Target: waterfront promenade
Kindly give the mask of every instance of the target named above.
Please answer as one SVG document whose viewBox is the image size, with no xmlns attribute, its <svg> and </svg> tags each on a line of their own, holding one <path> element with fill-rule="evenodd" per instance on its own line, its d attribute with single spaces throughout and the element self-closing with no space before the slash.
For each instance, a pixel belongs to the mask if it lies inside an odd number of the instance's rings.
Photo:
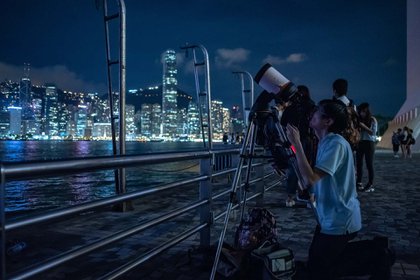
<svg viewBox="0 0 420 280">
<path fill-rule="evenodd" d="M 388 236 L 397 254 L 397 261 L 392 270 L 393 280 L 420 279 L 420 154 L 414 154 L 412 159 L 395 159 L 389 151 L 377 151 L 375 159 L 375 193 L 359 193 L 363 218 L 363 229 L 356 239 L 368 239 L 378 234 Z M 185 205 L 187 197 L 195 194 L 188 192 L 181 192 L 176 196 L 149 197 L 147 203 L 141 202 L 134 204 L 135 210 L 128 213 L 105 211 L 97 213 L 93 219 L 87 213 L 85 220 L 80 216 L 76 223 L 70 219 L 61 222 L 59 226 L 42 226 L 30 229 L 33 233 L 29 240 L 26 232 L 16 232 L 15 236 L 27 241 L 28 247 L 19 254 L 8 258 L 8 268 L 18 269 L 22 260 L 30 263 L 32 258 L 41 259 L 51 254 L 56 254 L 63 250 L 81 242 L 88 242 L 129 226 L 134 222 L 138 222 L 157 214 L 155 208 L 164 209 L 169 206 L 178 207 Z M 133 258 L 141 252 L 158 245 L 161 241 L 180 233 L 172 230 L 170 226 L 176 225 L 178 230 L 184 230 L 194 217 L 188 215 L 182 219 L 166 223 L 154 229 L 150 235 L 137 235 L 106 251 L 96 252 L 41 275 L 37 279 L 94 279 Z M 133 271 L 125 275 L 120 279 L 173 279 L 180 280 L 209 279 L 214 253 L 210 250 L 200 250 L 198 246 L 198 233 L 191 238 L 146 262 Z M 279 186 L 266 193 L 263 206 L 276 214 L 280 242 L 293 250 L 297 260 L 305 261 L 315 224 L 312 212 L 302 204 L 292 208 L 285 208 L 286 193 L 283 187 Z M 226 240 L 231 240 L 238 222 L 237 218 L 231 217 Z M 221 219 L 215 223 L 212 235 L 212 245 L 218 239 L 222 223 Z M 221 180 L 214 183 L 215 188 L 226 186 L 228 182 Z M 227 200 L 215 203 L 217 208 L 222 209 L 227 206 Z M 248 206 L 254 206 L 253 201 Z"/>
</svg>

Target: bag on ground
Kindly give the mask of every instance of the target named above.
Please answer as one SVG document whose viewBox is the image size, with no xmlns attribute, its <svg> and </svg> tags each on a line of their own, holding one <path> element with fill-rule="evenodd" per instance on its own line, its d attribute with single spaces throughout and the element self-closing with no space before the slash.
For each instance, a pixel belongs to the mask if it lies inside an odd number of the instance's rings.
<svg viewBox="0 0 420 280">
<path fill-rule="evenodd" d="M 271 212 L 264 208 L 249 208 L 247 213 L 244 217 L 237 229 L 235 236 L 235 248 L 239 250 L 251 250 L 261 246 L 264 242 L 268 240 L 277 239 L 276 221 L 274 216 Z"/>
<path fill-rule="evenodd" d="M 296 270 L 293 252 L 288 248 L 283 247 L 277 242 L 265 241 L 261 246 L 255 249 L 251 252 L 250 265 L 249 263 L 250 270 L 250 274 L 249 272 L 250 279 L 260 279 L 264 280 L 273 279 L 290 279 L 295 274 Z"/>
<path fill-rule="evenodd" d="M 389 245 L 388 238 L 383 236 L 375 236 L 374 239 L 349 242 L 345 250 L 343 257 L 343 262 L 339 264 L 338 271 L 340 276 L 363 276 L 370 275 L 369 279 L 376 280 L 383 280 L 390 279 L 391 275 L 391 268 L 395 262 L 395 258 L 396 258 L 394 250 Z"/>
</svg>

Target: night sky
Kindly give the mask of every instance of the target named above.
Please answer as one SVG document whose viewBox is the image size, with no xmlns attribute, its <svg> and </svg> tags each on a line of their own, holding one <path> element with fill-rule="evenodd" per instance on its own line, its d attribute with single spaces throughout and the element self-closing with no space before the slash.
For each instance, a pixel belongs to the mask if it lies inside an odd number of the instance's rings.
<svg viewBox="0 0 420 280">
<path fill-rule="evenodd" d="M 179 47 L 186 43 L 201 44 L 208 50 L 210 59 L 212 97 L 223 101 L 226 107 L 242 103 L 240 79 L 230 72 L 234 71 L 247 71 L 254 75 L 264 63 L 269 62 L 285 76 L 295 83 L 307 85 L 315 102 L 332 96 L 331 84 L 337 77 L 349 80 L 349 95 L 356 103 L 369 102 L 373 113 L 393 117 L 404 102 L 406 94 L 406 1 L 402 0 L 259 0 L 234 0 L 148 1 L 126 0 L 127 14 L 127 89 L 133 89 L 161 84 L 162 75 L 161 54 L 167 49 L 179 50 L 178 67 L 178 77 L 179 87 L 195 96 L 194 79 L 191 64 L 191 54 L 187 59 Z M 23 63 L 31 63 L 31 78 L 34 84 L 55 83 L 64 90 L 106 92 L 106 78 L 104 26 L 101 10 L 97 10 L 94 0 L 1 0 L 0 5 L 0 80 L 7 78 L 17 81 L 23 75 Z M 261 88 L 256 85 L 254 94 L 259 95 Z"/>
</svg>

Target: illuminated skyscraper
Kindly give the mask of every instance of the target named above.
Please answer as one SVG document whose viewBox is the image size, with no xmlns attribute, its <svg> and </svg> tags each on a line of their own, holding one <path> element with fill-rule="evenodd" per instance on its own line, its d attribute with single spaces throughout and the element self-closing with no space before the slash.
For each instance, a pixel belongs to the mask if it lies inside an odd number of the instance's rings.
<svg viewBox="0 0 420 280">
<path fill-rule="evenodd" d="M 231 121 L 230 112 L 228 108 L 222 108 L 223 112 L 223 120 L 222 129 L 224 133 L 230 133 L 232 129 L 231 128 Z"/>
<path fill-rule="evenodd" d="M 171 137 L 174 138 L 177 132 L 177 81 L 176 77 L 177 73 L 176 64 L 176 52 L 173 50 L 167 50 L 164 55 L 163 60 L 163 72 L 162 95 L 162 134 L 167 137 Z"/>
<path fill-rule="evenodd" d="M 10 134 L 16 135 L 20 135 L 21 133 L 21 114 L 22 109 L 21 107 L 13 106 L 9 106 L 8 109 L 10 113 L 10 124 L 9 126 L 10 130 Z"/>
<path fill-rule="evenodd" d="M 222 139 L 223 133 L 223 102 L 218 100 L 212 100 L 211 103 L 211 107 L 212 113 L 211 115 L 212 119 L 212 123 L 213 135 L 214 139 Z"/>
<path fill-rule="evenodd" d="M 201 130 L 200 121 L 198 105 L 191 101 L 188 107 L 188 133 L 191 138 L 196 139 L 201 138 L 201 134 L 200 136 Z"/>
<path fill-rule="evenodd" d="M 240 107 L 236 105 L 231 108 L 231 114 L 232 128 L 232 132 L 237 133 L 242 133 L 245 128 L 245 127 L 241 111 Z"/>
<path fill-rule="evenodd" d="M 24 74 L 20 82 L 19 87 L 19 94 L 20 106 L 22 109 L 22 134 L 31 133 L 35 133 L 37 129 L 35 126 L 35 121 L 32 100 L 31 81 L 29 77 L 30 65 L 25 63 L 24 66 Z"/>
<path fill-rule="evenodd" d="M 135 109 L 134 105 L 129 105 L 128 103 L 126 106 L 126 131 L 127 139 L 134 139 L 137 132 L 137 131 L 134 120 L 135 113 Z"/>
<path fill-rule="evenodd" d="M 76 116 L 76 124 L 77 136 L 80 138 L 86 137 L 86 132 L 88 120 L 88 106 L 84 104 L 79 104 L 78 106 L 78 110 Z"/>
<path fill-rule="evenodd" d="M 46 85 L 45 94 L 45 108 L 46 130 L 46 134 L 50 136 L 57 136 L 58 134 L 58 94 L 57 89 L 55 85 L 49 84 L 50 85 Z"/>
<path fill-rule="evenodd" d="M 161 112 L 161 108 L 160 104 L 142 104 L 140 116 L 141 116 L 141 134 L 148 137 L 154 137 L 159 135 L 160 134 Z"/>
</svg>

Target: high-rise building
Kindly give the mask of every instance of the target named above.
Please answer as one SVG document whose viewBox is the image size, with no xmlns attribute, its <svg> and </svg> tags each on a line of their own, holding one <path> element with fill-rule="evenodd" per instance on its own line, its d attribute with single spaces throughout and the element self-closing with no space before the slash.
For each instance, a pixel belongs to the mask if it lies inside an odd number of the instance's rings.
<svg viewBox="0 0 420 280">
<path fill-rule="evenodd" d="M 33 115 L 34 118 L 33 125 L 29 127 L 30 129 L 30 133 L 33 135 L 39 135 L 41 134 L 42 122 L 42 99 L 38 98 L 34 98 L 32 101 Z"/>
<path fill-rule="evenodd" d="M 31 81 L 29 77 L 30 65 L 25 63 L 24 66 L 24 74 L 20 81 L 19 88 L 19 98 L 20 102 L 19 103 L 22 110 L 22 134 L 35 134 L 37 129 L 35 121 L 32 100 L 32 90 Z"/>
<path fill-rule="evenodd" d="M 88 106 L 83 104 L 79 104 L 81 105 L 78 105 L 78 110 L 76 116 L 76 125 L 77 137 L 82 138 L 86 137 L 86 132 L 88 121 Z"/>
<path fill-rule="evenodd" d="M 190 137 L 194 139 L 198 139 L 202 137 L 200 133 L 201 133 L 200 119 L 198 106 L 195 102 L 190 102 L 188 108 L 188 133 Z"/>
<path fill-rule="evenodd" d="M 22 107 L 22 119 L 24 120 L 33 118 L 33 112 L 31 109 L 32 92 L 31 91 L 31 81 L 29 75 L 30 67 L 29 69 L 29 64 L 24 63 L 24 74 L 22 78 L 21 79 L 19 86 L 19 91 L 20 107 Z"/>
<path fill-rule="evenodd" d="M 223 130 L 223 102 L 218 100 L 212 100 L 211 103 L 211 111 L 213 135 L 214 139 L 222 139 L 224 131 Z"/>
<path fill-rule="evenodd" d="M 162 134 L 162 130 L 161 126 L 162 122 L 162 109 L 160 104 L 152 104 L 151 113 L 151 131 L 152 135 L 157 135 L 155 136 Z"/>
<path fill-rule="evenodd" d="M 142 104 L 141 113 L 140 112 L 141 118 L 141 133 L 143 136 L 152 137 L 159 136 L 161 133 L 160 125 L 161 123 L 161 108 L 160 104 Z"/>
<path fill-rule="evenodd" d="M 70 106 L 66 104 L 62 103 L 60 105 L 59 103 L 58 118 L 58 135 L 61 137 L 66 137 L 68 136 L 67 132 L 68 124 L 70 120 L 71 112 L 73 106 Z"/>
<path fill-rule="evenodd" d="M 173 50 L 167 50 L 164 55 L 163 60 L 163 72 L 162 95 L 162 132 L 163 136 L 175 138 L 177 131 L 177 81 L 176 77 L 177 73 L 176 64 L 176 52 Z"/>
<path fill-rule="evenodd" d="M 231 133 L 232 131 L 231 125 L 231 121 L 230 112 L 228 108 L 222 108 L 223 112 L 223 120 L 222 129 L 224 133 Z"/>
<path fill-rule="evenodd" d="M 241 133 L 244 131 L 245 127 L 241 111 L 240 107 L 236 105 L 237 106 L 233 106 L 231 110 L 232 129 L 233 134 L 234 133 Z"/>
<path fill-rule="evenodd" d="M 187 108 L 182 108 L 178 110 L 178 118 L 177 122 L 178 126 L 177 133 L 179 135 L 184 135 L 188 133 L 188 121 Z"/>
<path fill-rule="evenodd" d="M 49 85 L 46 85 L 45 94 L 45 113 L 46 125 L 46 129 L 45 133 L 49 136 L 57 136 L 58 134 L 58 94 L 56 86 L 51 84 L 47 84 Z"/>
<path fill-rule="evenodd" d="M 137 131 L 134 120 L 135 111 L 135 107 L 132 105 L 128 105 L 127 103 L 126 108 L 126 134 L 128 139 L 134 139 L 137 133 Z"/>
<path fill-rule="evenodd" d="M 10 130 L 10 113 L 6 111 L 0 111 L 0 136 L 5 136 L 9 134 Z"/>
<path fill-rule="evenodd" d="M 0 83 L 0 111 L 9 113 L 8 107 L 11 106 L 18 106 L 19 104 L 19 83 L 16 83 L 11 81 L 5 80 L 5 81 Z"/>
<path fill-rule="evenodd" d="M 10 130 L 10 134 L 17 135 L 21 135 L 22 131 L 21 130 L 21 117 L 22 109 L 21 107 L 13 106 L 9 106 L 8 109 L 10 113 L 10 124 L 9 126 Z"/>
</svg>

